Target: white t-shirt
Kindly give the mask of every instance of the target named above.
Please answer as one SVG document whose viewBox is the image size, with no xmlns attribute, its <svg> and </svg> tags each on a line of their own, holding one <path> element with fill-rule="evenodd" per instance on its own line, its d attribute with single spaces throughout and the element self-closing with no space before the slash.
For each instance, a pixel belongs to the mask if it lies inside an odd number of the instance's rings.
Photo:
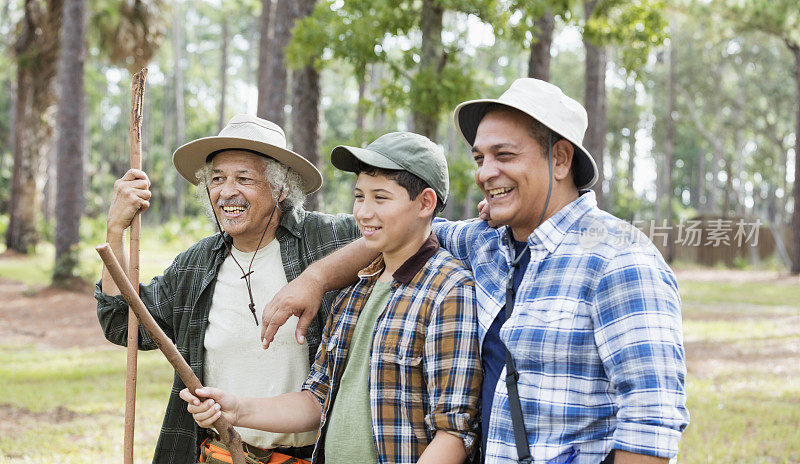
<svg viewBox="0 0 800 464">
<path fill-rule="evenodd" d="M 239 395 L 253 397 L 268 397 L 299 390 L 309 373 L 308 344 L 298 345 L 295 339 L 296 317 L 292 317 L 278 331 L 268 350 L 263 350 L 260 342 L 263 307 L 287 282 L 280 254 L 280 248 L 277 240 L 273 240 L 258 251 L 252 266 L 251 283 L 256 312 L 259 323 L 258 327 L 249 306 L 247 287 L 241 271 L 229 254 L 220 269 L 214 291 L 204 341 L 205 354 L 204 373 L 205 384 Z M 244 442 L 262 448 L 273 448 L 277 446 L 306 446 L 315 442 L 316 432 L 289 434 L 270 433 L 242 427 L 235 427 Z M 232 253 L 246 271 L 253 255 L 232 248 Z"/>
</svg>

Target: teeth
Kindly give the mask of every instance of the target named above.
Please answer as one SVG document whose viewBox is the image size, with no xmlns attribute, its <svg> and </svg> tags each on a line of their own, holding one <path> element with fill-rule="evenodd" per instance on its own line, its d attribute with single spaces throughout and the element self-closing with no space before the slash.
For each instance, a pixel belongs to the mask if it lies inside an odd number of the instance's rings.
<svg viewBox="0 0 800 464">
<path fill-rule="evenodd" d="M 233 214 L 242 212 L 246 209 L 245 208 L 244 206 L 222 206 L 222 208 L 224 212 Z"/>
<path fill-rule="evenodd" d="M 364 226 L 364 230 L 367 231 L 371 232 L 380 229 L 380 227 L 366 226 Z"/>
<path fill-rule="evenodd" d="M 492 197 L 498 196 L 506 193 L 511 191 L 513 189 L 510 187 L 503 187 L 501 188 L 489 189 L 488 192 Z"/>
</svg>

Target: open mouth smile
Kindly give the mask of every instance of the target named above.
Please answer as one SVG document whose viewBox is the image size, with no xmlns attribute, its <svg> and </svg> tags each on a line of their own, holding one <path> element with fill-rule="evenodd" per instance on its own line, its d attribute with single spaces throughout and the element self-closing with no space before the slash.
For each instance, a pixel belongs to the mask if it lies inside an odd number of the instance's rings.
<svg viewBox="0 0 800 464">
<path fill-rule="evenodd" d="M 373 226 L 362 226 L 362 234 L 366 237 L 368 237 L 372 235 L 381 229 L 381 227 Z"/>
<path fill-rule="evenodd" d="M 514 187 L 503 187 L 499 188 L 495 188 L 486 190 L 489 194 L 491 198 L 502 198 L 508 195 L 508 193 L 512 191 Z"/>
<path fill-rule="evenodd" d="M 248 209 L 249 205 L 247 204 L 228 204 L 224 205 L 219 205 L 220 210 L 223 216 L 229 219 L 235 218 L 241 215 Z"/>
</svg>

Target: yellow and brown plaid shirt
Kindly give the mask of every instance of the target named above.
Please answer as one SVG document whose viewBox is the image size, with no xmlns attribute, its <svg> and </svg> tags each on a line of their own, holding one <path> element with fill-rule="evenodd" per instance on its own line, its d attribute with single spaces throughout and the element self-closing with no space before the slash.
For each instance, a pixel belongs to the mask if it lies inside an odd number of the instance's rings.
<svg viewBox="0 0 800 464">
<path fill-rule="evenodd" d="M 369 361 L 370 405 L 377 456 L 380 463 L 415 463 L 439 429 L 461 437 L 468 453 L 472 450 L 476 437 L 480 388 L 482 377 L 477 340 L 476 302 L 472 273 L 440 246 L 433 234 L 422 247 L 394 273 L 389 300 L 376 322 Z M 324 438 L 327 415 L 330 411 L 346 364 L 349 347 L 358 317 L 384 267 L 383 257 L 379 257 L 359 274 L 360 280 L 337 298 L 324 330 L 322 341 L 313 366 L 303 388 L 313 393 L 324 407 L 313 463 L 324 463 Z"/>
</svg>

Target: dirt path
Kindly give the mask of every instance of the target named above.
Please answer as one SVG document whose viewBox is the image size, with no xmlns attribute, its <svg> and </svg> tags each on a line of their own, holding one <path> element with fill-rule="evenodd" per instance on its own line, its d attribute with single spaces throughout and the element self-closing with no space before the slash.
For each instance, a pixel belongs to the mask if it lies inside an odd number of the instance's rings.
<svg viewBox="0 0 800 464">
<path fill-rule="evenodd" d="M 96 318 L 96 303 L 92 295 L 92 288 L 88 287 L 80 291 L 73 291 L 42 286 L 31 290 L 27 285 L 0 277 L 0 344 L 7 345 L 33 344 L 40 347 L 53 348 L 63 348 L 97 346 L 109 346 L 103 336 Z M 704 269 L 677 271 L 678 281 L 684 280 L 718 282 L 752 282 L 756 281 L 785 284 L 796 284 L 800 279 L 772 271 L 748 271 Z"/>
<path fill-rule="evenodd" d="M 90 287 L 80 291 L 75 291 L 45 287 L 30 289 L 27 285 L 0 277 L 0 344 L 17 346 L 31 344 L 44 348 L 65 348 L 95 346 L 106 346 L 110 344 L 105 340 L 96 317 L 96 306 Z"/>
</svg>

